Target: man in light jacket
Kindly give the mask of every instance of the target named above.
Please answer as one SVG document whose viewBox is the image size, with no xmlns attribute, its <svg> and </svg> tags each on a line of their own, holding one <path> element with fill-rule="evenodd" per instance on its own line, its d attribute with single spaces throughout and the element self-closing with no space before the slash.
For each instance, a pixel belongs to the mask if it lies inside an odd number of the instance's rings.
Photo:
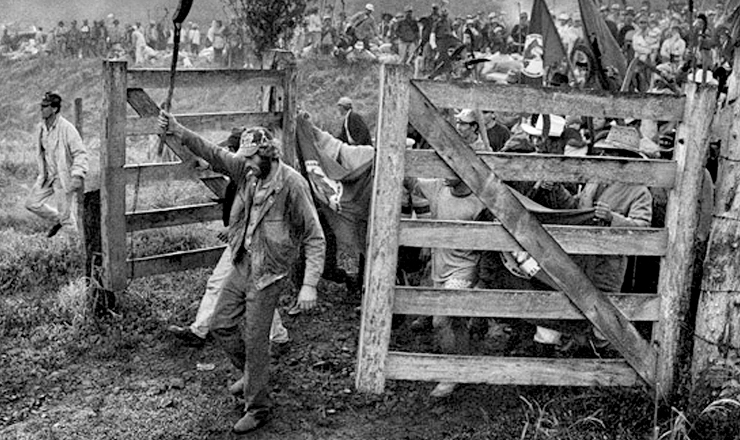
<svg viewBox="0 0 740 440">
<path fill-rule="evenodd" d="M 41 102 L 41 113 L 43 122 L 40 127 L 37 155 L 39 174 L 26 202 L 26 208 L 33 213 L 54 224 L 46 235 L 53 238 L 64 226 L 71 233 L 77 231 L 74 213 L 72 208 L 75 204 L 75 195 L 83 189 L 85 176 L 88 170 L 88 153 L 75 126 L 60 115 L 62 99 L 58 93 L 47 92 Z"/>
</svg>

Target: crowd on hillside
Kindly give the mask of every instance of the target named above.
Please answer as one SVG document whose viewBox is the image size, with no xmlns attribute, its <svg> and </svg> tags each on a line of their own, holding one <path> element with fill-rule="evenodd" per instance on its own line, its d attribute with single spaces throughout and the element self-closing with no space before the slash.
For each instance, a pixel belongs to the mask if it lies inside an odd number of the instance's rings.
<svg viewBox="0 0 740 440">
<path fill-rule="evenodd" d="M 452 17 L 446 1 L 439 5 L 433 3 L 428 11 L 414 11 L 410 5 L 397 14 L 376 11 L 371 2 L 360 11 L 349 16 L 343 11 L 310 7 L 289 38 L 279 40 L 279 47 L 293 51 L 298 56 L 334 56 L 351 62 L 369 60 L 415 64 L 420 72 L 428 74 L 452 57 L 461 60 L 488 58 L 497 55 L 510 55 L 515 59 L 522 54 L 530 26 L 529 13 L 521 12 L 518 18 L 494 11 Z M 722 2 L 702 11 L 690 11 L 686 0 L 670 0 L 666 9 L 653 8 L 649 0 L 644 0 L 638 5 L 629 5 L 624 2 L 599 7 L 605 22 L 628 61 L 637 58 L 658 67 L 664 77 L 676 77 L 687 62 L 706 67 L 720 83 L 725 79 L 731 64 L 734 44 L 727 26 L 715 24 L 726 8 Z M 172 52 L 173 29 L 166 16 L 146 23 L 122 23 L 112 13 L 102 20 L 60 21 L 51 30 L 36 26 L 32 32 L 18 33 L 4 27 L 0 47 L 0 53 L 11 59 L 33 56 L 129 58 L 136 65 L 158 64 Z M 217 19 L 202 27 L 196 22 L 183 23 L 180 45 L 184 64 L 205 63 L 227 67 L 253 67 L 252 47 L 245 29 L 234 20 L 226 21 Z M 570 61 L 571 81 L 588 82 L 585 65 L 593 70 L 593 55 L 583 48 L 584 36 L 581 20 L 565 12 L 553 10 L 552 17 Z M 467 71 L 461 65 L 450 73 L 458 77 L 471 73 L 470 64 L 465 64 Z M 482 79 L 498 78 L 490 75 Z M 648 88 L 644 80 L 641 88 Z"/>
</svg>

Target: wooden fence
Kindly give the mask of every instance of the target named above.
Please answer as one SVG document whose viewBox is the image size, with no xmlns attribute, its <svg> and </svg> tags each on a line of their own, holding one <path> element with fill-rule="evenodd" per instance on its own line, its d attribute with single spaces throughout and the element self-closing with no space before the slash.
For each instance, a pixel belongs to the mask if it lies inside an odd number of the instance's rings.
<svg viewBox="0 0 740 440">
<path fill-rule="evenodd" d="M 401 66 L 386 66 L 382 67 L 376 157 L 356 385 L 360 391 L 382 393 L 387 379 L 503 384 L 581 386 L 604 385 L 631 386 L 646 384 L 665 396 L 673 392 L 678 370 L 677 357 L 680 346 L 680 324 L 688 305 L 695 232 L 698 222 L 697 208 L 710 125 L 716 102 L 716 88 L 690 84 L 686 96 L 593 93 L 556 89 L 536 89 L 514 86 L 410 80 L 409 72 Z M 532 113 L 680 121 L 673 161 L 612 158 L 474 153 L 438 112 L 437 107 Z M 552 359 L 421 354 L 389 351 L 392 314 L 409 314 L 536 319 L 589 320 L 625 358 L 621 359 Z M 510 192 L 503 181 L 618 182 L 670 189 L 665 228 L 637 228 L 542 226 Z M 398 245 L 508 251 L 526 249 L 560 288 L 556 291 L 453 290 L 395 286 Z M 458 175 L 497 218 L 495 223 L 399 220 L 403 176 L 446 178 Z M 661 257 L 658 294 L 606 294 L 598 290 L 567 254 L 648 255 Z M 427 139 L 434 151 L 406 150 L 405 143 L 408 121 Z M 653 340 L 647 342 L 635 329 L 633 321 L 654 322 Z"/>
<path fill-rule="evenodd" d="M 127 259 L 126 236 L 130 232 L 217 220 L 221 218 L 221 203 L 209 203 L 130 213 L 126 213 L 126 186 L 159 179 L 181 180 L 198 178 L 220 198 L 226 185 L 225 177 L 216 173 L 195 171 L 194 155 L 168 135 L 165 143 L 180 158 L 179 162 L 131 165 L 125 163 L 127 136 L 160 134 L 156 119 L 160 109 L 144 89 L 167 88 L 169 79 L 169 71 L 165 69 L 128 69 L 125 61 L 105 61 L 104 66 L 104 117 L 101 150 L 101 204 L 100 225 L 102 264 L 101 280 L 104 289 L 115 292 L 125 289 L 129 279 L 200 267 L 215 266 L 224 246 L 131 259 Z M 229 130 L 233 127 L 258 125 L 270 127 L 283 126 L 284 160 L 291 165 L 295 159 L 295 69 L 293 63 L 288 62 L 279 69 L 259 70 L 230 69 L 198 70 L 194 69 L 178 71 L 176 83 L 178 89 L 219 86 L 261 86 L 283 92 L 264 95 L 272 98 L 272 105 L 261 112 L 224 112 L 175 115 L 182 124 L 192 130 Z M 129 104 L 139 116 L 133 117 L 126 116 Z"/>
</svg>

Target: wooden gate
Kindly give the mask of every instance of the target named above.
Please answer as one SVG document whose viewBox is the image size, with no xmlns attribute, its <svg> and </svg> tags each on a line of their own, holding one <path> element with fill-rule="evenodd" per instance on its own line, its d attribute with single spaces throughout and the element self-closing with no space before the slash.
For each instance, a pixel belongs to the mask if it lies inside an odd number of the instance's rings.
<svg viewBox="0 0 740 440">
<path fill-rule="evenodd" d="M 676 377 L 681 319 L 687 308 L 694 247 L 693 238 L 698 222 L 698 194 L 708 148 L 706 143 L 716 100 L 716 88 L 689 86 L 687 96 L 610 94 L 487 84 L 453 83 L 409 79 L 409 73 L 401 66 L 384 66 L 381 76 L 380 101 L 374 183 L 356 385 L 360 391 L 382 393 L 386 379 L 502 384 L 583 386 L 602 385 L 632 386 L 645 383 L 663 395 L 671 395 Z M 673 161 L 611 158 L 475 153 L 466 145 L 452 126 L 438 113 L 437 107 L 532 113 L 681 121 Z M 388 352 L 393 314 L 410 314 L 537 319 L 588 319 L 625 358 L 621 359 L 552 359 L 442 355 Z M 510 191 L 502 181 L 621 182 L 670 189 L 665 229 L 637 228 L 542 226 Z M 508 251 L 524 248 L 559 286 L 559 291 L 535 292 L 469 289 L 451 290 L 395 286 L 398 245 Z M 399 220 L 403 175 L 442 178 L 458 175 L 497 218 L 497 223 Z M 658 294 L 607 294 L 599 291 L 567 254 L 652 255 L 661 257 Z M 428 140 L 434 151 L 404 149 L 408 121 Z M 647 341 L 636 331 L 632 321 L 650 321 L 657 324 L 652 341 Z"/>
<path fill-rule="evenodd" d="M 114 292 L 124 290 L 129 279 L 200 267 L 215 266 L 225 246 L 179 252 L 127 260 L 126 234 L 136 231 L 196 223 L 221 219 L 221 203 L 211 203 L 131 213 L 125 212 L 126 186 L 157 179 L 184 180 L 198 178 L 221 199 L 226 185 L 225 177 L 216 173 L 195 171 L 195 156 L 169 135 L 165 143 L 179 157 L 180 162 L 134 165 L 125 164 L 127 136 L 159 134 L 157 119 L 160 108 L 143 89 L 150 88 L 168 88 L 169 69 L 127 69 L 127 62 L 107 60 L 104 64 L 104 117 L 101 150 L 101 212 L 100 223 L 102 251 L 102 283 L 104 289 Z M 183 125 L 195 131 L 207 129 L 229 131 L 232 127 L 259 125 L 269 127 L 282 126 L 284 135 L 283 149 L 285 162 L 292 165 L 295 155 L 295 66 L 289 62 L 287 66 L 279 70 L 210 69 L 206 70 L 193 69 L 177 71 L 177 89 L 215 86 L 244 85 L 282 88 L 282 112 L 270 107 L 264 112 L 228 112 L 175 115 Z M 138 116 L 127 118 L 127 105 L 131 106 Z"/>
</svg>

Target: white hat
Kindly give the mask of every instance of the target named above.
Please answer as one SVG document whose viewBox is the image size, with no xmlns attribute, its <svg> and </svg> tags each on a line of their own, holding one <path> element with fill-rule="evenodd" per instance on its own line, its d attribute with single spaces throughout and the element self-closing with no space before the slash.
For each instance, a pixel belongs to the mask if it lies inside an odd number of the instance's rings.
<svg viewBox="0 0 740 440">
<path fill-rule="evenodd" d="M 534 125 L 530 124 L 530 120 L 525 120 L 521 125 L 522 130 L 529 135 L 540 136 L 543 134 L 544 124 L 544 118 L 540 115 L 536 115 L 536 121 Z M 565 127 L 565 118 L 557 115 L 550 115 L 550 129 L 548 135 L 550 137 L 558 137 L 562 135 Z"/>
<path fill-rule="evenodd" d="M 365 9 L 372 12 L 373 10 L 374 12 L 374 5 L 372 3 L 368 3 L 365 5 Z"/>
<path fill-rule="evenodd" d="M 455 116 L 456 119 L 462 122 L 468 123 L 477 122 L 477 117 L 476 119 L 475 113 L 473 109 L 463 109 L 459 112 Z"/>
<path fill-rule="evenodd" d="M 569 14 L 565 13 L 562 13 L 558 15 L 558 19 L 561 20 L 569 20 L 570 18 Z"/>
<path fill-rule="evenodd" d="M 351 98 L 344 96 L 342 98 L 341 96 L 337 102 L 338 107 L 339 106 L 348 107 L 348 108 L 352 107 L 353 103 L 351 99 Z"/>
</svg>

